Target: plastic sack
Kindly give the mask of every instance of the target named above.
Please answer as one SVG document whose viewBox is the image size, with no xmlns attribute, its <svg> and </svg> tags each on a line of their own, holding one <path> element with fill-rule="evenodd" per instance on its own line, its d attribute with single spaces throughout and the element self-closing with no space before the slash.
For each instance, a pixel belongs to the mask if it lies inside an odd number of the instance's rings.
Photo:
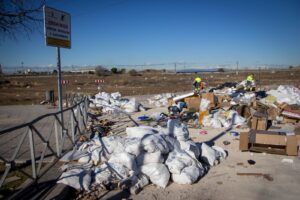
<svg viewBox="0 0 300 200">
<path fill-rule="evenodd" d="M 121 97 L 121 96 L 120 92 L 114 92 L 116 93 L 111 93 L 111 97 L 115 100 L 119 100 Z"/>
<path fill-rule="evenodd" d="M 179 141 L 175 138 L 168 135 L 166 135 L 162 134 L 161 136 L 163 137 L 167 144 L 169 149 L 169 151 L 178 150 L 180 149 L 180 145 Z"/>
<path fill-rule="evenodd" d="M 204 111 L 208 110 L 210 102 L 209 100 L 202 98 L 200 104 L 200 111 Z"/>
<path fill-rule="evenodd" d="M 90 162 L 91 158 L 91 157 L 88 153 L 87 155 L 80 158 L 78 160 L 79 163 L 86 163 Z"/>
<path fill-rule="evenodd" d="M 149 126 L 140 126 L 138 127 L 127 127 L 126 130 L 127 137 L 132 137 L 141 138 L 145 136 L 146 135 L 150 134 L 154 134 L 159 133 L 159 131 Z"/>
<path fill-rule="evenodd" d="M 129 169 L 134 171 L 138 168 L 137 167 L 135 159 L 135 156 L 130 154 L 126 152 L 124 152 L 122 153 L 112 154 L 108 162 L 111 163 L 117 163 L 121 164 L 125 166 Z"/>
<path fill-rule="evenodd" d="M 201 169 L 195 165 L 193 165 L 191 166 L 185 167 L 181 172 L 180 174 L 172 174 L 172 178 L 175 183 L 182 184 L 192 184 L 197 181 L 200 175 L 203 176 L 205 170 Z"/>
<path fill-rule="evenodd" d="M 125 111 L 129 113 L 135 112 L 139 111 L 138 110 L 139 103 L 134 99 L 136 98 L 132 98 L 128 103 L 123 106 Z"/>
<path fill-rule="evenodd" d="M 186 140 L 188 141 L 178 141 L 180 142 L 180 146 L 182 150 L 186 151 L 189 155 L 198 160 L 198 159 L 200 155 L 200 150 L 198 146 L 197 147 L 196 143 L 191 140 Z"/>
<path fill-rule="evenodd" d="M 132 154 L 136 156 L 140 154 L 141 150 L 141 138 L 131 137 L 133 138 L 126 138 L 124 142 L 124 148 L 126 152 Z"/>
<path fill-rule="evenodd" d="M 189 132 L 185 124 L 181 123 L 179 119 L 169 119 L 167 123 L 167 127 L 168 133 L 170 136 L 174 136 L 179 140 L 183 140 L 183 141 L 188 139 L 189 137 Z"/>
<path fill-rule="evenodd" d="M 180 174 L 183 168 L 188 167 L 186 166 L 190 166 L 196 163 L 195 162 L 185 151 L 171 151 L 173 152 L 169 153 L 168 157 L 165 163 L 166 163 L 167 166 L 169 170 L 172 174 Z"/>
<path fill-rule="evenodd" d="M 211 166 L 213 166 L 217 163 L 215 163 L 217 160 L 217 156 L 215 150 L 207 145 L 208 144 L 202 143 L 201 146 L 201 159 L 205 162 Z"/>
<path fill-rule="evenodd" d="M 218 146 L 212 146 L 212 149 L 214 149 L 216 153 L 216 157 L 218 160 L 223 159 L 225 159 L 227 156 L 227 154 L 224 149 Z"/>
<path fill-rule="evenodd" d="M 170 178 L 170 174 L 167 168 L 164 164 L 158 163 L 151 163 L 149 164 L 143 165 L 141 168 L 141 172 L 147 176 L 148 176 L 151 182 L 156 185 L 160 187 L 165 188 L 166 187 L 168 183 Z"/>
<path fill-rule="evenodd" d="M 61 183 L 69 186 L 79 190 L 84 190 L 88 191 L 91 182 L 91 178 L 90 171 L 82 170 L 84 169 L 72 169 L 62 174 L 57 182 L 57 183 Z"/>
<path fill-rule="evenodd" d="M 169 151 L 169 150 L 168 146 L 166 142 L 162 136 L 158 134 L 154 134 L 156 135 L 145 135 L 142 139 L 141 141 L 142 147 L 146 152 L 151 153 L 158 151 L 159 151 L 163 154 L 167 154 Z"/>
<path fill-rule="evenodd" d="M 119 142 L 123 139 L 122 138 L 117 136 L 109 136 L 98 138 L 100 137 L 96 136 L 93 138 L 93 142 L 94 141 L 96 145 L 101 146 L 103 147 L 104 151 L 105 151 L 110 154 L 113 153 L 114 149 L 117 147 L 118 143 Z"/>
<path fill-rule="evenodd" d="M 164 157 L 163 159 L 161 152 L 159 151 L 155 151 L 157 152 L 149 153 L 142 153 L 137 156 L 136 161 L 138 166 L 140 166 L 151 163 L 163 163 L 164 161 Z"/>
</svg>

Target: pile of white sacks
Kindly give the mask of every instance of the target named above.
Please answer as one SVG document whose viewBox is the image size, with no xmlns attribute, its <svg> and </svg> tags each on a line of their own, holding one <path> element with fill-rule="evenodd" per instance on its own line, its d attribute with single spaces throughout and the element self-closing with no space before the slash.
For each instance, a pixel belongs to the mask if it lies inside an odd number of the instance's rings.
<svg viewBox="0 0 300 200">
<path fill-rule="evenodd" d="M 232 126 L 243 126 L 247 124 L 247 120 L 238 114 L 236 111 L 232 110 L 226 111 L 220 109 L 216 112 L 208 115 L 203 118 L 202 124 L 204 127 L 221 128 L 223 127 L 228 128 Z"/>
<path fill-rule="evenodd" d="M 97 107 L 101 107 L 103 112 L 106 113 L 113 112 L 118 108 L 119 108 L 129 113 L 145 110 L 145 108 L 138 102 L 137 102 L 135 98 L 128 99 L 122 98 L 120 93 L 119 92 L 111 93 L 111 94 L 104 92 L 98 92 L 100 93 L 96 94 L 94 99 L 89 99 L 92 103 L 88 106 L 92 108 Z"/>
<path fill-rule="evenodd" d="M 66 164 L 61 168 L 65 171 L 57 182 L 66 184 L 79 190 L 84 190 L 88 191 L 91 185 L 106 184 L 114 180 L 124 181 L 130 179 L 132 182 L 132 188 L 141 188 L 151 182 L 160 187 L 165 188 L 171 179 L 174 183 L 183 184 L 193 184 L 206 173 L 209 167 L 217 164 L 226 157 L 226 153 L 222 148 L 215 146 L 210 147 L 204 143 L 196 143 L 189 139 L 189 133 L 187 127 L 177 119 L 169 119 L 167 128 L 155 128 L 147 126 L 133 127 L 126 128 L 126 137 L 114 136 L 109 136 L 100 138 L 96 136 L 92 139 L 79 145 L 77 149 L 62 158 L 68 161 L 77 160 L 79 163 Z"/>
<path fill-rule="evenodd" d="M 175 95 L 171 93 L 163 93 L 165 94 L 160 94 L 156 95 L 152 98 L 147 99 L 149 104 L 152 105 L 154 105 L 156 107 L 164 107 L 168 106 L 168 99 L 174 97 Z"/>
</svg>

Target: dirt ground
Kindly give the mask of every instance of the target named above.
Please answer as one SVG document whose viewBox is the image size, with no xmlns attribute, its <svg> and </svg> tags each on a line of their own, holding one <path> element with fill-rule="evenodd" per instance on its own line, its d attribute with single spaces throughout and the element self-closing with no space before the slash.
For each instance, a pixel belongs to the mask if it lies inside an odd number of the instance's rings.
<svg viewBox="0 0 300 200">
<path fill-rule="evenodd" d="M 123 96 L 133 95 L 154 94 L 173 92 L 182 92 L 192 90 L 192 83 L 196 74 L 176 74 L 168 72 L 156 71 L 148 72 L 144 71 L 139 74 L 139 76 L 131 76 L 128 74 L 115 74 L 108 76 L 101 77 L 89 74 L 62 74 L 62 80 L 69 80 L 69 84 L 67 86 L 63 86 L 63 96 L 65 96 L 66 90 L 68 94 L 73 93 L 95 94 L 98 90 L 94 80 L 100 79 L 105 81 L 101 86 L 103 91 L 110 92 L 120 91 Z M 47 90 L 55 90 L 55 97 L 57 97 L 57 80 L 55 75 L 40 76 L 34 75 L 29 75 L 25 76 L 7 76 L 1 77 L 0 92 L 0 105 L 34 104 L 38 104 L 45 99 L 45 94 Z M 255 78 L 258 82 L 258 86 L 267 86 L 285 84 L 293 85 L 299 87 L 300 85 L 300 71 L 299 67 L 294 69 L 284 70 L 271 70 L 253 71 Z M 209 86 L 216 86 L 225 82 L 235 82 L 243 80 L 249 72 L 240 71 L 237 75 L 235 71 L 230 72 L 200 73 L 200 75 L 207 84 Z"/>
</svg>

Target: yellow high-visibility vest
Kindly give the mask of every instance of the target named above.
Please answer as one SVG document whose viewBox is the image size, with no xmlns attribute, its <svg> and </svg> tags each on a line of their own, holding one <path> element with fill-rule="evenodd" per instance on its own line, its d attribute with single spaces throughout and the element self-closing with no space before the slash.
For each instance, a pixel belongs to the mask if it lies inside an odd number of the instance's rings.
<svg viewBox="0 0 300 200">
<path fill-rule="evenodd" d="M 252 75 L 248 75 L 250 76 L 247 76 L 246 80 L 249 81 L 253 81 L 254 80 Z"/>
</svg>

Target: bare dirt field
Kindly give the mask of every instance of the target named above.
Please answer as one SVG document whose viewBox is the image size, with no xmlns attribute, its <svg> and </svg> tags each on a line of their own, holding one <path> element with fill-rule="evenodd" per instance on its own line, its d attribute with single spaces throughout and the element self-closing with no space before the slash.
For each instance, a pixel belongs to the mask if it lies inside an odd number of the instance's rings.
<svg viewBox="0 0 300 200">
<path fill-rule="evenodd" d="M 108 76 L 98 76 L 91 74 L 62 74 L 63 80 L 70 80 L 67 88 L 63 87 L 63 93 L 76 93 L 93 94 L 97 93 L 97 85 L 94 83 L 97 78 L 105 81 L 102 85 L 105 92 L 114 92 L 119 91 L 124 96 L 165 93 L 168 92 L 182 92 L 192 90 L 192 83 L 196 74 L 176 74 L 168 72 L 156 71 L 143 71 L 137 76 L 130 76 L 128 73 L 124 74 L 115 74 Z M 45 99 L 45 92 L 49 90 L 55 90 L 55 97 L 57 97 L 57 82 L 56 75 L 41 76 L 33 75 L 22 76 L 5 76 L 1 78 L 2 80 L 0 86 L 0 105 L 34 104 L 37 104 Z M 294 68 L 295 69 L 283 70 L 269 70 L 253 71 L 256 80 L 260 80 L 259 86 L 267 86 L 285 84 L 293 85 L 299 88 L 300 84 L 300 69 Z M 230 72 L 200 73 L 200 75 L 205 82 L 210 86 L 216 86 L 225 82 L 237 82 L 243 80 L 249 72 L 240 71 L 237 75 L 235 71 Z"/>
</svg>

